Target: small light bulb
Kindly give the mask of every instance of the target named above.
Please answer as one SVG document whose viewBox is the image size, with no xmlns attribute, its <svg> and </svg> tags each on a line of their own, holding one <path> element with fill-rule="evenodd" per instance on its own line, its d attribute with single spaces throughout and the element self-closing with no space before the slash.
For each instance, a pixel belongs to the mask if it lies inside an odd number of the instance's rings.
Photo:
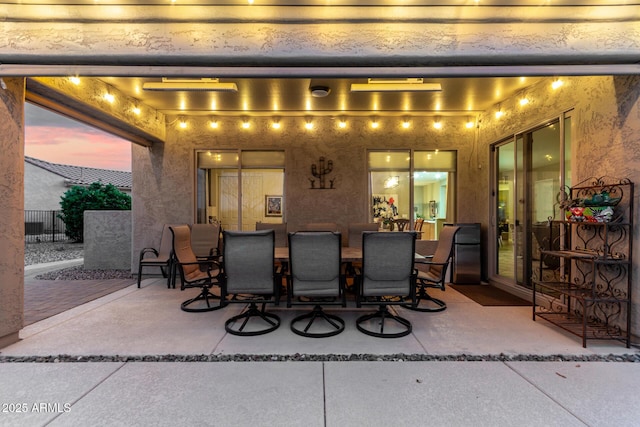
<svg viewBox="0 0 640 427">
<path fill-rule="evenodd" d="M 524 106 L 528 104 L 529 103 L 529 99 L 525 97 L 524 97 L 520 99 L 519 104 L 522 106 Z"/>
<path fill-rule="evenodd" d="M 556 79 L 552 84 L 552 89 L 557 89 L 563 85 L 565 83 L 560 79 Z"/>
<path fill-rule="evenodd" d="M 115 96 L 108 92 L 104 94 L 104 98 L 107 102 L 112 103 L 114 102 L 115 98 Z"/>
<path fill-rule="evenodd" d="M 132 108 L 133 113 L 137 115 L 140 115 L 141 113 L 141 111 L 139 107 L 136 106 Z"/>
<path fill-rule="evenodd" d="M 436 121 L 435 123 L 434 121 L 433 127 L 437 129 L 441 129 L 442 127 L 442 122 L 438 121 Z"/>
<path fill-rule="evenodd" d="M 373 121 L 371 122 L 371 126 L 373 129 L 377 129 L 379 127 L 379 123 L 377 121 Z"/>
<path fill-rule="evenodd" d="M 272 128 L 276 129 L 280 129 L 281 125 L 280 122 L 273 122 L 272 124 Z"/>
<path fill-rule="evenodd" d="M 407 120 L 406 120 L 402 123 L 402 127 L 406 129 L 408 129 L 410 126 L 410 122 Z"/>
<path fill-rule="evenodd" d="M 305 127 L 308 131 L 309 130 L 313 129 L 314 126 L 312 122 L 307 122 L 305 123 Z"/>
<path fill-rule="evenodd" d="M 504 115 L 504 112 L 502 110 L 498 110 L 497 112 L 496 110 L 495 117 L 499 119 L 500 118 Z"/>
<path fill-rule="evenodd" d="M 250 126 L 250 125 L 249 121 L 244 121 L 242 124 L 242 128 L 244 129 L 248 129 Z"/>
<path fill-rule="evenodd" d="M 211 121 L 210 123 L 210 127 L 216 129 L 218 128 L 218 122 L 216 121 Z"/>
<path fill-rule="evenodd" d="M 186 129 L 187 127 L 187 122 L 183 120 L 182 119 L 179 123 L 179 127 L 182 129 Z"/>
<path fill-rule="evenodd" d="M 346 128 L 347 125 L 346 121 L 342 120 L 339 123 L 339 127 L 342 128 Z"/>
<path fill-rule="evenodd" d="M 69 77 L 69 79 L 73 84 L 78 85 L 81 83 L 80 78 L 76 76 L 71 76 L 73 77 Z"/>
<path fill-rule="evenodd" d="M 472 121 L 468 121 L 467 123 L 466 121 L 466 125 L 465 123 L 466 128 L 473 128 L 474 124 L 474 122 Z"/>
</svg>

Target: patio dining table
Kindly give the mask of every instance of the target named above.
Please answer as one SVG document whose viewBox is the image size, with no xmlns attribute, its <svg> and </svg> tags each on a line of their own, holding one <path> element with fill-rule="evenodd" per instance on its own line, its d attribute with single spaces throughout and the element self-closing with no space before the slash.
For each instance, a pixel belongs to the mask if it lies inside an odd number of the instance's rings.
<svg viewBox="0 0 640 427">
<path fill-rule="evenodd" d="M 358 247 L 341 247 L 341 258 L 342 262 L 362 262 L 362 248 Z M 289 262 L 289 247 L 275 247 L 274 257 L 275 261 L 284 262 Z M 415 259 L 422 259 L 426 257 L 415 252 Z"/>
</svg>

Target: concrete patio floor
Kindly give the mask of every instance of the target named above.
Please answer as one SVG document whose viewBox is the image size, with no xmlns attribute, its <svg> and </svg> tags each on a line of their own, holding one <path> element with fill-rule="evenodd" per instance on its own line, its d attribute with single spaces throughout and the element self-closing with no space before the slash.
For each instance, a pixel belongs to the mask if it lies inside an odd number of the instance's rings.
<svg viewBox="0 0 640 427">
<path fill-rule="evenodd" d="M 355 328 L 355 320 L 365 309 L 340 309 L 340 314 L 347 322 L 346 330 L 338 336 L 321 339 L 304 338 L 290 332 L 289 321 L 304 309 L 271 308 L 282 318 L 282 327 L 270 334 L 253 337 L 238 337 L 225 333 L 224 321 L 243 308 L 236 304 L 214 312 L 187 313 L 180 310 L 180 303 L 198 291 L 167 289 L 162 278 L 144 280 L 141 290 L 134 285 L 28 326 L 21 331 L 21 341 L 0 350 L 0 405 L 0 425 L 97 425 L 338 426 L 426 425 L 443 426 L 574 426 L 636 426 L 640 421 L 640 363 L 615 362 L 638 359 L 638 347 L 627 348 L 615 341 L 589 341 L 585 350 L 580 339 L 542 321 L 531 321 L 531 307 L 483 307 L 450 288 L 439 295 L 448 302 L 448 309 L 440 313 L 399 312 L 413 323 L 413 333 L 400 339 L 380 339 L 364 335 Z M 19 363 L 35 361 L 34 355 L 49 363 Z M 473 361 L 476 355 L 493 361 Z"/>
</svg>

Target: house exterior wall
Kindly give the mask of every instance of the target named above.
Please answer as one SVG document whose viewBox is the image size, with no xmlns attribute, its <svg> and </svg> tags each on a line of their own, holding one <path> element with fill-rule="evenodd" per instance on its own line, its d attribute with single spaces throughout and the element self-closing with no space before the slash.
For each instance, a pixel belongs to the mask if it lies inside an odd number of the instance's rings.
<svg viewBox="0 0 640 427">
<path fill-rule="evenodd" d="M 20 78 L 4 78 L 6 89 L 0 90 L 0 124 L 0 183 L 0 231 L 0 312 L 0 348 L 18 340 L 18 331 L 22 328 L 24 319 L 23 311 L 24 303 L 24 232 L 23 221 L 24 197 L 23 188 L 24 166 L 24 80 Z"/>
<path fill-rule="evenodd" d="M 573 108 L 572 157 L 572 182 L 577 183 L 591 177 L 607 176 L 617 178 L 628 178 L 638 186 L 640 182 L 640 99 L 640 76 L 591 76 L 562 78 L 566 84 L 552 93 L 549 80 L 542 81 L 526 92 L 531 101 L 524 109 L 519 107 L 515 98 L 501 102 L 502 109 L 513 113 L 497 120 L 493 111 L 488 111 L 480 116 L 479 149 L 482 164 L 489 161 L 489 145 L 513 134 L 535 126 Z M 636 216 L 633 240 L 634 251 L 632 262 L 633 277 L 632 292 L 632 334 L 640 336 L 640 243 L 639 222 Z M 490 200 L 487 179 L 477 181 L 479 197 L 477 201 L 480 212 L 488 212 Z M 640 190 L 636 187 L 634 204 L 637 210 L 639 206 Z M 481 221 L 486 224 L 486 214 Z"/>
<path fill-rule="evenodd" d="M 64 183 L 64 179 L 58 175 L 26 162 L 25 164 L 24 201 L 25 199 L 24 210 L 60 210 L 60 203 L 61 197 L 68 189 Z"/>
<path fill-rule="evenodd" d="M 349 117 L 347 130 L 338 129 L 336 120 L 330 117 L 315 117 L 313 131 L 304 130 L 304 118 L 280 117 L 281 129 L 274 132 L 268 117 L 252 119 L 251 130 L 241 129 L 238 118 L 218 118 L 219 130 L 211 130 L 207 117 L 190 119 L 188 129 L 167 129 L 167 142 L 162 145 L 156 144 L 150 149 L 133 146 L 132 164 L 133 184 L 133 257 L 137 255 L 142 248 L 159 244 L 163 223 L 192 223 L 195 217 L 195 150 L 200 149 L 277 149 L 286 151 L 285 198 L 285 219 L 290 230 L 295 230 L 303 224 L 311 222 L 336 222 L 345 234 L 348 222 L 365 222 L 369 215 L 367 160 L 366 149 L 458 150 L 458 202 L 457 219 L 461 222 L 474 222 L 477 214 L 474 204 L 484 196 L 477 193 L 478 170 L 483 173 L 486 168 L 478 169 L 475 130 L 465 128 L 463 118 L 443 119 L 445 128 L 439 131 L 434 129 L 430 118 L 413 117 L 411 130 L 402 129 L 400 117 L 379 117 L 380 129 L 371 129 L 369 117 Z M 335 178 L 335 189 L 310 190 L 311 166 L 322 156 L 333 161 L 334 167 L 330 178 Z"/>
</svg>

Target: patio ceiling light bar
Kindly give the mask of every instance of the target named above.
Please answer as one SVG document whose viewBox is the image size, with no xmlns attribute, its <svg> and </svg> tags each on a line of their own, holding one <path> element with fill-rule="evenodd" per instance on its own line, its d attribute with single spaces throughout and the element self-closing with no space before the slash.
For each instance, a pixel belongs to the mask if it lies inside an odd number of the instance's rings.
<svg viewBox="0 0 640 427">
<path fill-rule="evenodd" d="M 232 82 L 225 83 L 219 82 L 218 78 L 185 79 L 173 78 L 162 78 L 162 82 L 146 82 L 142 85 L 144 90 L 161 91 L 212 91 L 233 92 L 237 92 L 237 84 Z"/>
<path fill-rule="evenodd" d="M 441 84 L 437 83 L 424 83 L 422 78 L 403 78 L 399 79 L 389 78 L 383 79 L 369 78 L 367 84 L 357 83 L 351 84 L 351 92 L 382 92 L 384 91 L 399 92 L 428 91 L 426 92 L 442 91 Z"/>
</svg>

